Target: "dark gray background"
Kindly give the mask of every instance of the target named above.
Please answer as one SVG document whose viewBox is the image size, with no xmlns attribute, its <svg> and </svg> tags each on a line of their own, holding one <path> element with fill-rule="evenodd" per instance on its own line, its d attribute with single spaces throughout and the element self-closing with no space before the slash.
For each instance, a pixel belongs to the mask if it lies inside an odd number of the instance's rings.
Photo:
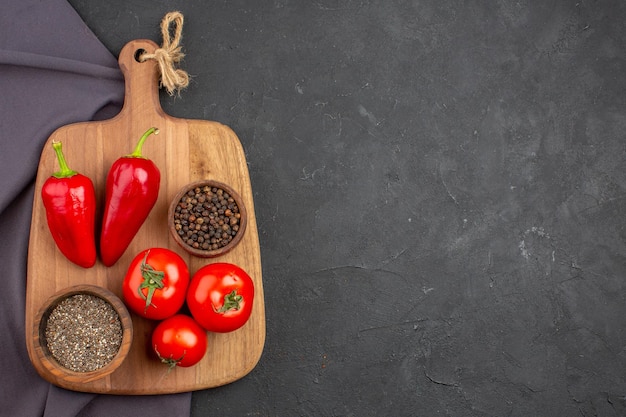
<svg viewBox="0 0 626 417">
<path fill-rule="evenodd" d="M 263 355 L 254 372 L 229 386 L 193 393 L 192 416 L 258 416 L 626 416 L 625 224 L 626 194 L 626 3 L 620 0 L 474 1 L 353 1 L 323 0 L 225 1 L 69 0 L 86 23 L 114 55 L 131 39 L 148 38 L 160 42 L 159 21 L 167 11 L 178 9 L 185 14 L 183 67 L 193 76 L 191 86 L 176 99 L 163 95 L 163 109 L 172 116 L 216 120 L 232 127 L 242 141 L 248 159 L 261 242 L 268 335 Z"/>
</svg>

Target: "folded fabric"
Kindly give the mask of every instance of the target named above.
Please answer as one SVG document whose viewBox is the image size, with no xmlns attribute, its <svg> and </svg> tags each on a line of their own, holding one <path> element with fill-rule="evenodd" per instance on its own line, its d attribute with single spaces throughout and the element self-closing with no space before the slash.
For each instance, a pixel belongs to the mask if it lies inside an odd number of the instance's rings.
<svg viewBox="0 0 626 417">
<path fill-rule="evenodd" d="M 110 118 L 119 111 L 123 102 L 124 82 L 115 58 L 98 40 L 65 0 L 9 0 L 4 2 L 0 22 L 0 88 L 4 96 L 0 120 L 0 235 L 0 264 L 3 270 L 0 310 L 0 366 L 3 371 L 0 389 L 0 414 L 15 417 L 50 416 L 58 417 L 81 416 L 182 416 L 190 414 L 191 394 L 138 397 L 87 394 L 64 390 L 49 384 L 38 375 L 30 362 L 26 349 L 24 328 L 26 275 L 29 232 L 36 172 L 43 145 L 52 132 L 62 126 L 73 122 Z"/>
</svg>

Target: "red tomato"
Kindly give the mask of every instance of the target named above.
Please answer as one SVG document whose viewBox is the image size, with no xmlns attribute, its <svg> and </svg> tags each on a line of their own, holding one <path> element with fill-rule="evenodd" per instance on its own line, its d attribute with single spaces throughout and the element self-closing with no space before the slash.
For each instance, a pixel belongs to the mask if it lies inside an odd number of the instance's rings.
<svg viewBox="0 0 626 417">
<path fill-rule="evenodd" d="M 176 366 L 187 367 L 194 365 L 200 361 L 206 353 L 208 341 L 206 331 L 191 317 L 181 314 L 177 314 L 162 321 L 157 325 L 152 334 L 151 340 L 153 350 L 162 362 L 166 364 L 171 368 Z"/>
<path fill-rule="evenodd" d="M 122 291 L 124 302 L 132 311 L 145 318 L 156 320 L 161 320 L 176 314 L 184 304 L 186 291 L 189 284 L 190 276 L 186 262 L 176 253 L 166 248 L 151 248 L 141 252 L 134 258 L 129 267 L 123 283 Z"/>
<path fill-rule="evenodd" d="M 254 284 L 249 275 L 242 269 L 234 264 L 226 263 L 212 263 L 201 268 L 193 275 L 187 294 L 187 304 L 192 315 L 199 324 L 209 331 L 223 333 L 233 331 L 244 325 L 250 317 L 252 309 L 254 296 Z"/>
</svg>

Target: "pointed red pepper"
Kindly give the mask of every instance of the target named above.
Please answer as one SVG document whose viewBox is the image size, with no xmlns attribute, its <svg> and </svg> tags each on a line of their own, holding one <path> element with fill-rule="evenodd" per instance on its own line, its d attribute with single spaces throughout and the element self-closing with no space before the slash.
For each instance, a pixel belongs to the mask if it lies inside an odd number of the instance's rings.
<svg viewBox="0 0 626 417">
<path fill-rule="evenodd" d="M 111 266 L 116 263 L 126 250 L 146 219 L 157 200 L 160 184 L 160 171 L 154 162 L 142 156 L 142 147 L 147 137 L 154 133 L 158 135 L 158 129 L 151 128 L 143 134 L 132 154 L 120 158 L 113 163 L 106 180 L 105 206 L 100 239 L 100 253 L 102 261 L 106 266 Z"/>
<path fill-rule="evenodd" d="M 88 268 L 93 266 L 96 260 L 95 225 L 96 201 L 93 183 L 89 178 L 69 168 L 63 155 L 61 143 L 53 141 L 52 146 L 56 154 L 60 169 L 47 179 L 43 185 L 41 193 L 46 213 L 48 227 L 55 242 L 60 251 L 72 262 L 82 267 Z"/>
</svg>

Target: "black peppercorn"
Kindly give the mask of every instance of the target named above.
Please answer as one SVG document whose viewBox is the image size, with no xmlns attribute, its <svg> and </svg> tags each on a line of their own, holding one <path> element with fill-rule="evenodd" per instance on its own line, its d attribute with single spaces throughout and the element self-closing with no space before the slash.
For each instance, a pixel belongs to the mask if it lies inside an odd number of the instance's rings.
<svg viewBox="0 0 626 417">
<path fill-rule="evenodd" d="M 241 215 L 236 202 L 230 194 L 221 188 L 205 186 L 191 189 L 182 197 L 173 211 L 173 218 L 175 231 L 182 239 L 185 244 L 195 249 L 215 250 L 228 245 L 238 233 Z"/>
</svg>

